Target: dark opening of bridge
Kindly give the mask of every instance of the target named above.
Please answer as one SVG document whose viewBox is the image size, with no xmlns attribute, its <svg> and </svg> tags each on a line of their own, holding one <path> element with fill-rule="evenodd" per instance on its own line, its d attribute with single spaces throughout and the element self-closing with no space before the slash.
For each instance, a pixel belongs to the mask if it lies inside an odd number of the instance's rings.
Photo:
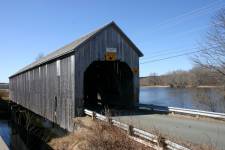
<svg viewBox="0 0 225 150">
<path fill-rule="evenodd" d="M 112 108 L 129 108 L 132 106 L 133 102 L 133 74 L 130 68 L 126 63 L 118 61 L 95 61 L 87 68 L 84 74 L 84 106 L 87 108 L 102 108 L 107 107 Z"/>
</svg>

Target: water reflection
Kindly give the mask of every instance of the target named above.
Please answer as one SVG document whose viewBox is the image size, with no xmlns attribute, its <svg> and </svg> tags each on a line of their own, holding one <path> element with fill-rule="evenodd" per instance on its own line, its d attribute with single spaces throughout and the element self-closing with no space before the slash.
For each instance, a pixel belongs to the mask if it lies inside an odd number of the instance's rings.
<svg viewBox="0 0 225 150">
<path fill-rule="evenodd" d="M 10 150 L 50 150 L 51 148 L 43 141 L 38 137 L 30 132 L 28 132 L 22 127 L 11 122 L 12 121 L 4 120 L 0 120 L 0 135 L 5 143 L 6 143 Z M 1 150 L 1 146 L 0 148 Z"/>
<path fill-rule="evenodd" d="M 4 141 L 7 145 L 9 148 L 11 144 L 10 140 L 11 142 L 11 127 L 8 121 L 6 120 L 0 120 L 0 135 Z"/>
<path fill-rule="evenodd" d="M 51 149 L 40 137 L 29 131 L 28 131 L 23 127 L 17 124 L 13 123 L 11 126 L 13 131 L 11 137 L 12 144 L 11 145 L 12 150 L 51 150 Z"/>
<path fill-rule="evenodd" d="M 141 87 L 140 90 L 140 103 L 147 104 L 152 104 L 166 106 L 180 107 L 184 108 L 197 109 L 212 111 L 221 112 L 225 112 L 225 101 L 220 89 L 212 88 L 187 88 L 179 89 L 163 87 L 158 88 L 156 87 Z"/>
</svg>

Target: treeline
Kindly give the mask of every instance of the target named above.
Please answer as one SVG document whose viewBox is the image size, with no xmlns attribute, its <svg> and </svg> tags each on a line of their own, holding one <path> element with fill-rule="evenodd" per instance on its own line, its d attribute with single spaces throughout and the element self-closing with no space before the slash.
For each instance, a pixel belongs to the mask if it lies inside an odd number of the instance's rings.
<svg viewBox="0 0 225 150">
<path fill-rule="evenodd" d="M 9 84 L 7 83 L 0 83 L 0 89 L 9 89 Z"/>
<path fill-rule="evenodd" d="M 150 74 L 148 77 L 141 77 L 140 80 L 140 85 L 143 86 L 168 86 L 176 88 L 194 87 L 201 86 L 219 86 L 224 85 L 224 79 L 215 71 L 204 68 L 197 66 L 196 66 L 191 69 L 192 70 L 186 71 L 184 71 L 180 70 L 167 73 L 168 74 L 162 75 L 160 76 L 155 73 Z"/>
</svg>

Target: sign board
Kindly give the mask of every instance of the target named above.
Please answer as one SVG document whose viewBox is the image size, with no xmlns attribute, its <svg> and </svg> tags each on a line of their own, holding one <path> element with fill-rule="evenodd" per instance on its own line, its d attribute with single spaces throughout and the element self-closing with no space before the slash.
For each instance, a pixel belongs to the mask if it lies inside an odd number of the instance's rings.
<svg viewBox="0 0 225 150">
<path fill-rule="evenodd" d="M 117 51 L 117 49 L 115 48 L 106 48 L 106 52 L 112 52 L 116 53 Z"/>
<path fill-rule="evenodd" d="M 132 72 L 135 74 L 138 74 L 139 70 L 138 68 L 132 68 Z"/>
<path fill-rule="evenodd" d="M 117 49 L 115 48 L 106 48 L 105 60 L 108 61 L 115 61 L 117 58 Z"/>
</svg>

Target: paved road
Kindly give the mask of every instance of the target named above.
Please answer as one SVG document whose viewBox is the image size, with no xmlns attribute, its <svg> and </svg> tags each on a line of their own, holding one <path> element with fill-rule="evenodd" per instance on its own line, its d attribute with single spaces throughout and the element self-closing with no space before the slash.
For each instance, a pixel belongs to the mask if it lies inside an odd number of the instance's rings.
<svg viewBox="0 0 225 150">
<path fill-rule="evenodd" d="M 201 120 L 201 121 L 188 118 L 180 118 L 169 115 L 154 114 L 150 114 L 148 115 L 142 115 L 126 116 L 114 117 L 114 120 L 115 119 L 128 124 L 133 124 L 135 127 L 143 129 L 147 131 L 151 131 L 151 129 L 155 129 L 160 130 L 161 133 L 175 137 L 175 138 L 187 141 L 198 144 L 211 144 L 213 143 L 218 149 L 225 150 L 225 123 L 217 121 L 213 121 Z"/>
</svg>

